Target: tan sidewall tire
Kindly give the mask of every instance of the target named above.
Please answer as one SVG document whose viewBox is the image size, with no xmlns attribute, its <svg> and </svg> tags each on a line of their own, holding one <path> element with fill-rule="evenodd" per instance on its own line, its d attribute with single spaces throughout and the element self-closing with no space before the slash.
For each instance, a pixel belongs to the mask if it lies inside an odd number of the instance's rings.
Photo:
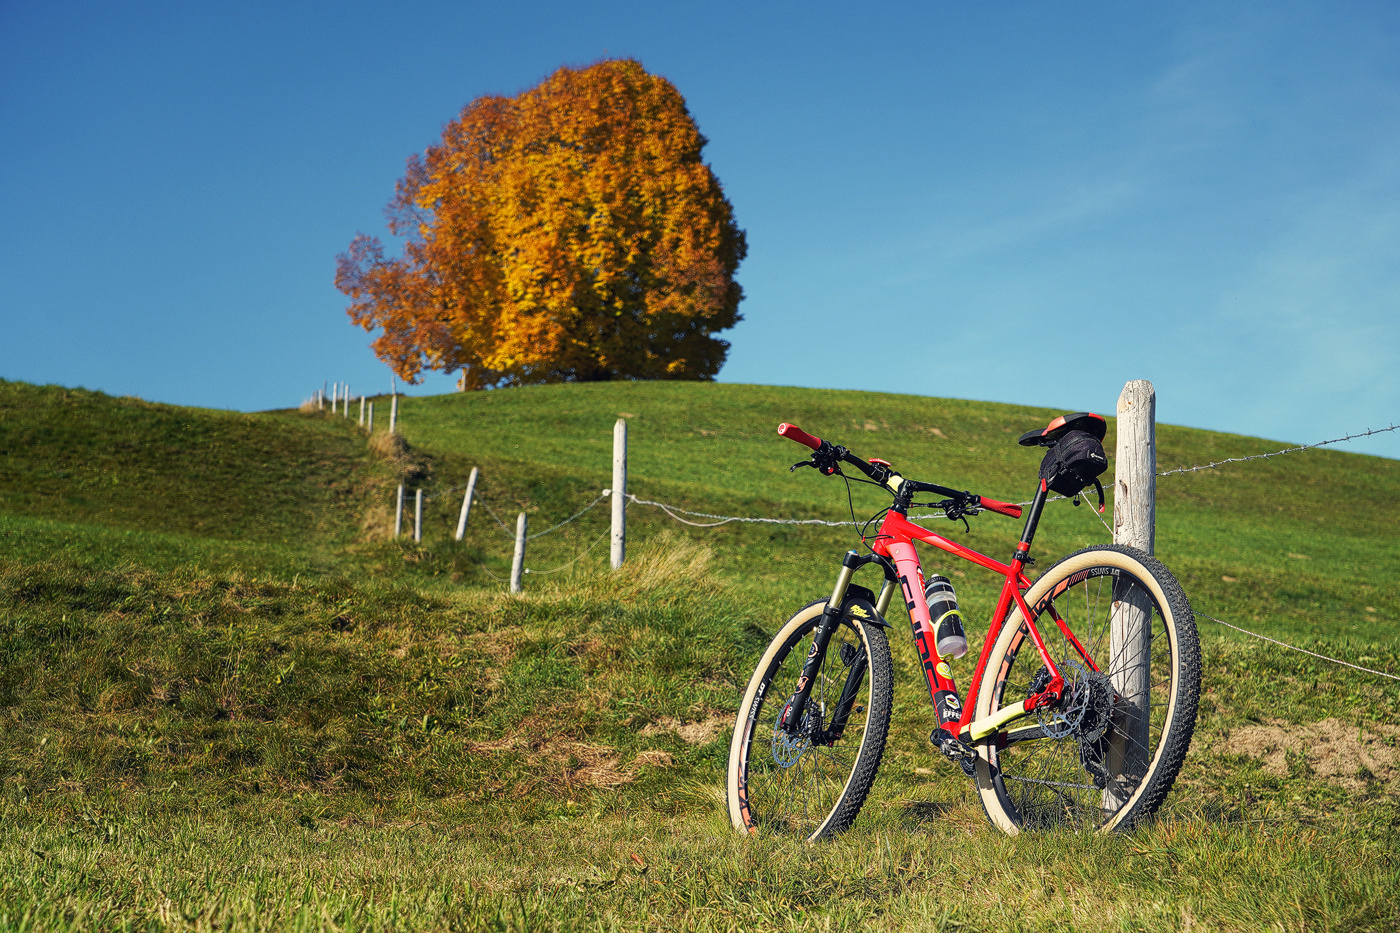
<svg viewBox="0 0 1400 933">
<path fill-rule="evenodd" d="M 866 680 L 866 706 L 870 724 L 883 717 L 878 728 L 867 728 L 851 772 L 848 776 L 837 803 L 807 841 L 812 841 L 823 837 L 838 817 L 846 817 L 847 801 L 853 782 L 859 778 L 873 782 L 887 736 L 892 696 L 892 671 L 887 641 L 877 626 L 858 620 L 850 620 L 862 639 L 871 664 Z M 745 821 L 739 790 L 742 755 L 750 722 L 749 714 L 760 687 L 767 677 L 775 658 L 797 631 L 821 615 L 827 604 L 827 600 L 818 600 L 803 607 L 780 628 L 768 645 L 749 682 L 737 714 L 729 752 L 726 794 L 731 823 L 737 831 L 748 835 L 755 831 Z M 883 690 L 888 694 L 883 703 L 877 701 L 877 679 L 883 679 Z M 877 632 L 884 652 L 875 651 L 872 645 L 872 632 Z M 867 757 L 873 750 L 876 756 L 873 767 L 866 765 Z M 883 661 L 883 675 L 874 669 Z M 862 803 L 869 787 L 859 795 Z M 854 819 L 855 814 L 849 814 L 846 823 Z M 877 742 L 880 748 L 872 749 L 871 744 Z"/>
<path fill-rule="evenodd" d="M 1194 620 L 1176 620 L 1169 597 L 1157 579 L 1132 549 L 1094 548 L 1070 555 L 1047 571 L 1025 594 L 1025 603 L 1031 607 L 1058 583 L 1077 571 L 1093 566 L 1113 566 L 1129 572 L 1150 591 L 1173 634 L 1171 641 L 1172 684 L 1180 684 L 1182 675 L 1180 626 Z M 1009 646 L 1024 618 L 1019 609 L 1015 608 L 1007 619 L 989 656 L 974 708 L 974 722 L 996 711 L 991 709 L 998 673 Z M 991 773 L 991 736 L 977 744 L 976 784 L 985 810 L 993 824 L 1011 836 L 1021 831 L 1006 813 Z M 1169 748 L 1168 736 L 1176 725 L 1181 691 L 1174 688 L 1170 696 L 1163 732 L 1146 779 L 1123 807 L 1100 828 L 1100 832 L 1111 832 L 1136 809 L 1144 793 L 1154 785 L 1164 752 Z"/>
</svg>

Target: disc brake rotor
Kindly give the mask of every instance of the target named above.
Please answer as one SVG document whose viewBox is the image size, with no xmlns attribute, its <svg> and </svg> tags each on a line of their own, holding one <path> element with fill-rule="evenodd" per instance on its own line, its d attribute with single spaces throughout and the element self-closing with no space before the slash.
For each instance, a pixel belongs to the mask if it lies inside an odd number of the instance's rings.
<svg viewBox="0 0 1400 933">
<path fill-rule="evenodd" d="M 781 726 L 781 715 L 774 727 L 772 752 L 775 763 L 781 768 L 786 769 L 795 764 L 812 745 L 810 737 L 815 731 L 820 731 L 820 712 L 814 708 L 817 704 L 809 702 L 808 710 L 804 716 L 804 723 L 795 733 L 790 734 Z"/>
</svg>

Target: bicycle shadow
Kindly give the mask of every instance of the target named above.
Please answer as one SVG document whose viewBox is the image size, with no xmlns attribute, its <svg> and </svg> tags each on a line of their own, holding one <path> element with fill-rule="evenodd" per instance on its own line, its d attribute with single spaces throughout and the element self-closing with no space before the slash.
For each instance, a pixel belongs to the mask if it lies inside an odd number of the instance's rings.
<svg viewBox="0 0 1400 933">
<path fill-rule="evenodd" d="M 910 829 L 918 829 L 929 823 L 940 823 L 960 805 L 955 803 L 905 800 L 906 801 L 893 801 L 887 805 L 887 816 Z"/>
</svg>

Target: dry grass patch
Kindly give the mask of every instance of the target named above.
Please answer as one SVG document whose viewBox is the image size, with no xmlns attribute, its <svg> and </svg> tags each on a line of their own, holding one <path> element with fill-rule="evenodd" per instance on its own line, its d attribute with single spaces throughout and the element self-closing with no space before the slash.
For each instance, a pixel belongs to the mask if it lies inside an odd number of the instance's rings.
<svg viewBox="0 0 1400 933">
<path fill-rule="evenodd" d="M 1400 726 L 1373 724 L 1363 727 L 1348 724 L 1336 718 L 1329 718 L 1315 723 L 1294 725 L 1278 720 L 1235 728 L 1218 743 L 1217 751 L 1250 756 L 1260 760 L 1265 770 L 1277 776 L 1287 776 L 1289 772 L 1289 752 L 1300 755 L 1315 774 L 1336 782 L 1351 791 L 1365 790 L 1368 778 L 1390 784 L 1400 775 L 1400 756 L 1394 743 L 1400 736 Z"/>
<path fill-rule="evenodd" d="M 667 716 L 645 726 L 639 732 L 640 736 L 649 737 L 674 733 L 689 745 L 704 745 L 728 730 L 733 725 L 733 718 L 729 716 L 713 716 L 699 721 L 682 721 L 674 717 Z"/>
</svg>

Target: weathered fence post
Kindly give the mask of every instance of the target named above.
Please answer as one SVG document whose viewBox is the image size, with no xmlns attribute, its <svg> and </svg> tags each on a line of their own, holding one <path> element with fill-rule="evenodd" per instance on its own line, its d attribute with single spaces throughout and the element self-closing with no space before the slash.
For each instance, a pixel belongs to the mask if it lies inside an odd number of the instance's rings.
<svg viewBox="0 0 1400 933">
<path fill-rule="evenodd" d="M 423 489 L 417 488 L 415 495 L 415 520 L 414 539 L 415 543 L 421 543 L 422 531 L 422 521 Z"/>
<path fill-rule="evenodd" d="M 337 413 L 337 408 L 340 392 L 339 382 L 333 382 L 331 385 L 331 414 L 333 415 Z"/>
<path fill-rule="evenodd" d="M 1108 752 L 1109 788 L 1104 795 L 1105 808 L 1115 810 L 1127 802 L 1115 793 L 1113 776 L 1142 773 L 1149 763 L 1145 760 L 1149 746 L 1151 673 L 1150 668 L 1152 605 L 1148 594 L 1140 588 L 1116 584 L 1110 626 L 1110 677 L 1121 700 L 1114 714 L 1114 735 Z M 1148 380 L 1135 380 L 1126 384 L 1117 403 L 1117 429 L 1114 490 L 1114 544 L 1131 546 L 1152 555 L 1155 543 L 1155 389 Z"/>
<path fill-rule="evenodd" d="M 324 388 L 317 391 L 317 411 L 324 411 Z"/>
<path fill-rule="evenodd" d="M 615 570 L 621 567 L 625 558 L 625 530 L 627 463 L 627 421 L 619 417 L 614 426 L 613 477 L 611 491 L 612 520 L 610 558 L 611 568 Z"/>
<path fill-rule="evenodd" d="M 402 483 L 398 485 L 396 502 L 394 536 L 396 540 L 402 534 L 402 522 L 404 499 L 404 487 Z"/>
<path fill-rule="evenodd" d="M 374 411 L 374 402 L 370 400 L 367 407 L 366 426 L 367 433 L 371 434 L 373 433 Z"/>
<path fill-rule="evenodd" d="M 360 397 L 360 401 L 358 423 L 358 427 L 364 427 L 365 423 L 366 407 L 366 399 L 363 393 Z"/>
<path fill-rule="evenodd" d="M 397 394 L 391 395 L 391 406 L 389 426 L 389 433 L 395 433 L 397 421 Z"/>
<path fill-rule="evenodd" d="M 521 512 L 518 516 L 510 583 L 510 592 L 519 594 L 522 590 L 521 584 L 523 569 L 523 563 L 528 523 L 526 512 Z"/>
<path fill-rule="evenodd" d="M 472 467 L 461 508 L 455 534 L 455 540 L 460 542 L 463 538 L 465 529 L 468 519 L 475 488 L 479 474 L 479 467 Z"/>
<path fill-rule="evenodd" d="M 349 410 L 350 392 L 348 384 L 346 384 L 343 391 L 343 395 L 344 397 L 342 409 L 343 417 L 348 419 L 349 415 Z"/>
</svg>

